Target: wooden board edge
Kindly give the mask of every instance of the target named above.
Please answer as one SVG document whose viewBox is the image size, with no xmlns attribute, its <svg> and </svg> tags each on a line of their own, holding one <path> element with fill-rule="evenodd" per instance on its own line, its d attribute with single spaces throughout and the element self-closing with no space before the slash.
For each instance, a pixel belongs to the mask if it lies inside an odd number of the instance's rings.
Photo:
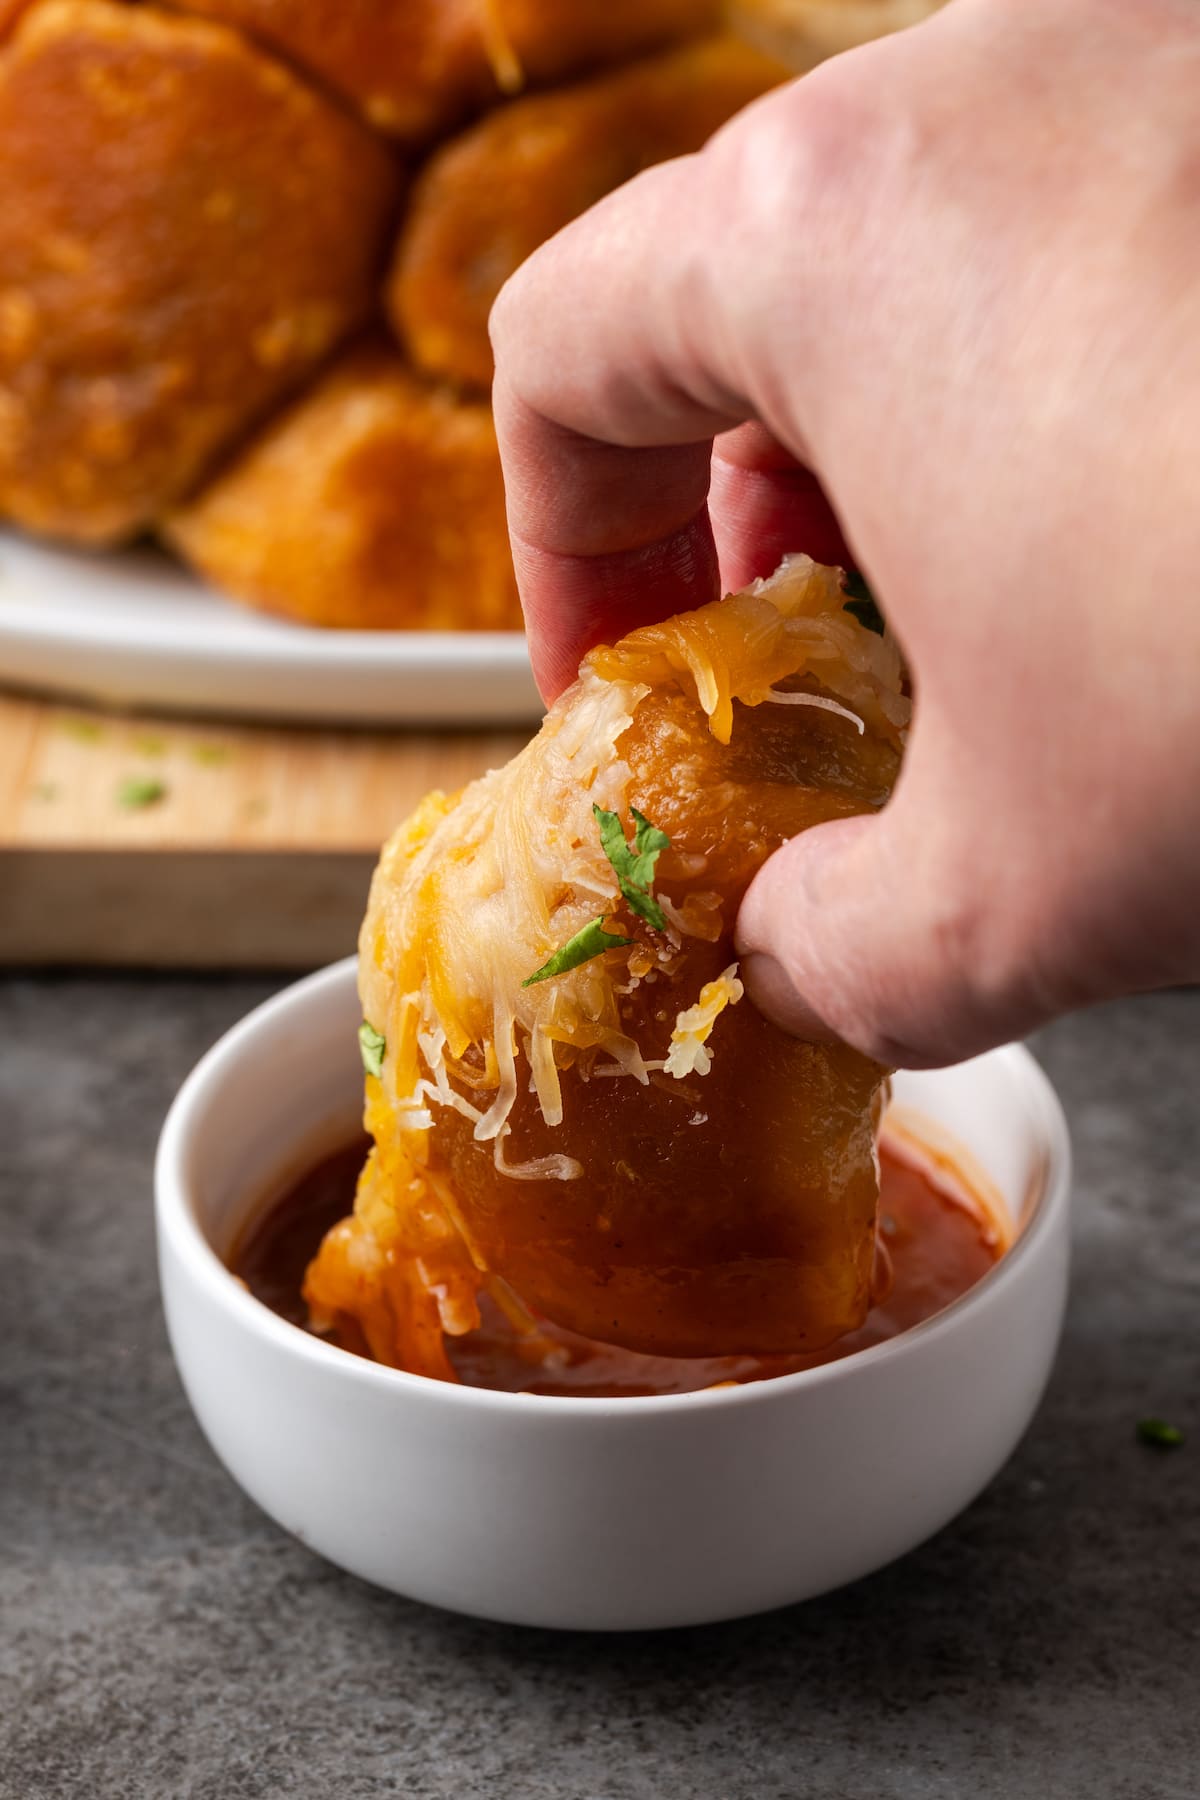
<svg viewBox="0 0 1200 1800">
<path fill-rule="evenodd" d="M 39 848 L 0 848 L 0 965 L 154 968 L 301 970 L 318 966 L 354 951 L 376 853 L 259 850 L 132 850 Z"/>
</svg>

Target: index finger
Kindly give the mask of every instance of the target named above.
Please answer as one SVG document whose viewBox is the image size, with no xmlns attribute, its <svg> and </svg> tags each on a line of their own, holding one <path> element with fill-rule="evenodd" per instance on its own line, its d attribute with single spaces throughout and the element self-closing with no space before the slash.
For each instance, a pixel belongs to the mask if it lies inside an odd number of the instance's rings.
<svg viewBox="0 0 1200 1800">
<path fill-rule="evenodd" d="M 565 428 L 530 405 L 498 371 L 492 399 L 504 463 L 511 548 L 527 625 L 534 675 L 548 703 L 574 679 L 581 656 L 595 644 L 718 596 L 718 560 L 706 504 L 709 481 L 709 444 L 638 449 L 613 446 Z"/>
<path fill-rule="evenodd" d="M 580 655 L 598 641 L 715 597 L 719 590 L 718 556 L 708 511 L 712 439 L 760 412 L 736 368 L 738 348 L 724 331 L 710 239 L 722 174 L 707 152 L 653 168 L 602 202 L 534 254 L 504 288 L 491 317 L 497 369 L 493 400 L 504 465 L 513 553 L 528 625 L 535 673 L 548 699 L 574 677 Z"/>
</svg>

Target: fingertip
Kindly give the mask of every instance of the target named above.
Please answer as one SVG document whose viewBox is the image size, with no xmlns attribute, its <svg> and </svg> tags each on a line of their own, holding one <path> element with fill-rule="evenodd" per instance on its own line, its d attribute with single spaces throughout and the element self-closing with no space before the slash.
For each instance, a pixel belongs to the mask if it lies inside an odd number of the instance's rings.
<svg viewBox="0 0 1200 1800">
<path fill-rule="evenodd" d="M 758 870 L 743 897 L 736 926 L 736 944 L 748 974 L 747 989 L 758 1008 L 784 1031 L 818 1044 L 844 1043 L 885 1063 L 876 1014 L 885 984 L 878 981 L 880 946 L 869 927 L 878 910 L 878 815 L 868 814 L 825 821 L 783 843 Z"/>
<path fill-rule="evenodd" d="M 513 557 L 525 616 L 535 680 L 548 705 L 575 679 L 582 657 L 599 643 L 613 643 L 633 630 L 695 608 L 719 597 L 720 587 L 716 550 L 706 510 L 703 506 L 684 526 L 649 544 L 604 555 L 573 555 L 548 550 L 512 534 Z"/>
<path fill-rule="evenodd" d="M 746 425 L 719 438 L 714 446 L 709 503 L 725 589 L 735 591 L 774 572 L 785 555 L 799 551 L 822 563 L 850 568 L 854 560 L 841 526 L 817 476 L 759 425 Z"/>
<path fill-rule="evenodd" d="M 828 1021 L 793 970 L 808 968 L 808 957 L 796 951 L 802 943 L 810 947 L 812 922 L 828 924 L 828 893 L 817 894 L 830 860 L 842 857 L 871 823 L 867 818 L 849 818 L 820 824 L 781 845 L 758 870 L 743 898 L 736 925 L 736 944 L 741 960 L 741 971 L 750 999 L 769 1020 L 792 1035 L 814 1043 L 830 1044 L 846 1040 Z"/>
</svg>

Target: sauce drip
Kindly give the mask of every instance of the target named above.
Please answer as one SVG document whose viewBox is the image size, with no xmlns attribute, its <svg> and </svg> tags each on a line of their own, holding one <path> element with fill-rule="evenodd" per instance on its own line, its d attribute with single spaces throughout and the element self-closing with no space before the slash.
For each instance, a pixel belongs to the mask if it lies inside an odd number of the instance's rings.
<svg viewBox="0 0 1200 1800">
<path fill-rule="evenodd" d="M 446 1342 L 451 1362 L 464 1385 L 530 1394 L 611 1397 L 670 1394 L 770 1378 L 831 1362 L 891 1338 L 935 1315 L 973 1286 L 993 1266 L 1005 1248 L 1003 1234 L 985 1205 L 952 1192 L 886 1144 L 882 1147 L 878 1234 L 891 1266 L 891 1287 L 872 1309 L 862 1327 L 818 1351 L 802 1355 L 681 1358 L 641 1354 L 590 1340 L 540 1320 L 533 1332 L 522 1333 L 492 1301 L 482 1297 L 482 1328 Z M 287 1321 L 307 1330 L 307 1311 L 301 1292 L 305 1271 L 328 1229 L 352 1209 L 355 1186 L 370 1142 L 364 1137 L 325 1157 L 300 1176 L 280 1199 L 251 1224 L 229 1265 L 254 1296 Z M 353 1319 L 342 1318 L 325 1339 L 354 1354 L 367 1355 L 365 1340 Z"/>
</svg>

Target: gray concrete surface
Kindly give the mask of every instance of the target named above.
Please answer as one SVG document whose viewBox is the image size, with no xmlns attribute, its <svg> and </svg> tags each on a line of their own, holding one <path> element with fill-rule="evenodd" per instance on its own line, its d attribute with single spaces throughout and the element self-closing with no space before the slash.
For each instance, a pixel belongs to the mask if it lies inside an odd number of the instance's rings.
<svg viewBox="0 0 1200 1800">
<path fill-rule="evenodd" d="M 150 1166 L 157 1125 L 176 1085 L 199 1052 L 268 988 L 251 980 L 27 979 L 0 985 L 0 1795 L 172 1800 L 356 1800 L 396 1794 L 431 1800 L 869 1800 L 1194 1800 L 1200 1792 L 1200 1189 L 1200 993 L 1152 997 L 1058 1025 L 1037 1046 L 1069 1105 L 1078 1151 L 1076 1274 L 1066 1343 L 1045 1405 L 1025 1444 L 988 1493 L 956 1524 L 891 1570 L 817 1603 L 734 1625 L 645 1638 L 562 1637 L 471 1622 L 381 1594 L 325 1565 L 263 1518 L 218 1468 L 194 1424 L 174 1374 L 159 1315 L 152 1246 Z M 1157 1454 L 1134 1441 L 1135 1420 L 1159 1413 L 1190 1430 L 1183 1450 Z"/>
</svg>

